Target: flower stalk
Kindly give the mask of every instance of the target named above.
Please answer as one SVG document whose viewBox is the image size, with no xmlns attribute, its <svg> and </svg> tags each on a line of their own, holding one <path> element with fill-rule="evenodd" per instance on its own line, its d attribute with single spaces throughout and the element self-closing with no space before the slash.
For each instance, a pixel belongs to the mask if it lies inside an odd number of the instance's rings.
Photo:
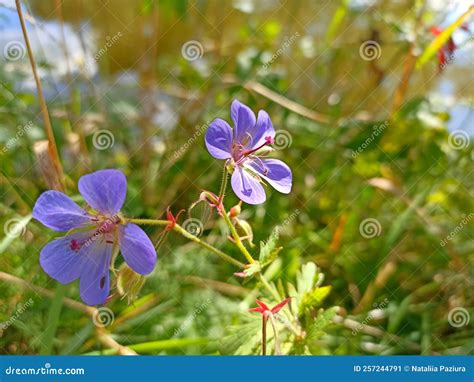
<svg viewBox="0 0 474 382">
<path fill-rule="evenodd" d="M 207 249 L 215 254 L 225 261 L 234 265 L 242 269 L 246 268 L 244 264 L 228 255 L 194 235 L 187 231 L 182 227 L 178 224 L 174 224 L 172 229 L 186 238 Z M 169 226 L 170 222 L 168 220 L 144 219 L 124 218 L 128 223 L 132 223 L 142 225 L 152 225 Z"/>
</svg>

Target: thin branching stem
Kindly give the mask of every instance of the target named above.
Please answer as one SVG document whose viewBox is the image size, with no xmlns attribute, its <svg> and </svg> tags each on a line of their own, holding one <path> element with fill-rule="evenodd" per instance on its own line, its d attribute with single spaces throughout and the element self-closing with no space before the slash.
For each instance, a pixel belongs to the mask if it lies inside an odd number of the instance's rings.
<svg viewBox="0 0 474 382">
<path fill-rule="evenodd" d="M 219 198 L 219 201 L 222 201 L 225 195 L 226 190 L 227 186 L 228 176 L 228 172 L 225 166 L 224 167 L 221 185 L 218 198 Z"/>
<path fill-rule="evenodd" d="M 250 264 L 256 263 L 255 262 L 255 261 L 247 249 L 242 242 L 239 235 L 236 230 L 229 217 L 224 207 L 222 205 L 222 215 L 230 231 L 235 243 L 238 248 L 242 253 Z"/>
<path fill-rule="evenodd" d="M 23 13 L 21 7 L 20 0 L 16 0 L 16 6 L 22 30 L 25 42 L 34 79 L 36 84 L 37 92 L 40 108 L 44 123 L 49 143 L 49 152 L 52 158 L 52 160 L 59 176 L 59 180 L 62 188 L 64 189 L 64 175 L 55 139 L 51 122 L 40 79 L 37 71 L 36 64 L 27 31 Z"/>
<path fill-rule="evenodd" d="M 274 334 L 274 355 L 281 355 L 280 343 L 279 341 L 278 332 L 273 314 L 270 314 L 269 317 L 272 327 Z"/>
<path fill-rule="evenodd" d="M 221 251 L 210 244 L 202 240 L 198 237 L 185 230 L 184 228 L 177 224 L 173 225 L 173 230 L 188 239 L 196 243 L 212 252 L 218 256 L 225 261 L 234 265 L 242 269 L 246 266 L 244 264 Z M 169 226 L 170 222 L 166 220 L 144 219 L 140 219 L 126 218 L 125 222 L 143 225 L 154 225 Z"/>
</svg>

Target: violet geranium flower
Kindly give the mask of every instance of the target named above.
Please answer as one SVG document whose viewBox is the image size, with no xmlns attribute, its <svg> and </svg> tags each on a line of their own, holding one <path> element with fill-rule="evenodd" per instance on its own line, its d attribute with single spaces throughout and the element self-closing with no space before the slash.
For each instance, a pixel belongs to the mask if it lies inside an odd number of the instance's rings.
<svg viewBox="0 0 474 382">
<path fill-rule="evenodd" d="M 127 186 L 126 177 L 121 171 L 110 169 L 95 172 L 81 177 L 78 184 L 79 191 L 87 203 L 89 208 L 83 209 L 62 192 L 52 190 L 44 192 L 38 199 L 33 210 L 33 217 L 47 227 L 56 231 L 69 232 L 66 236 L 53 240 L 42 249 L 40 255 L 40 263 L 45 272 L 60 283 L 67 284 L 80 278 L 80 292 L 82 300 L 89 305 L 104 304 L 109 294 L 110 284 L 109 273 L 113 256 L 119 248 L 127 264 L 136 272 L 143 275 L 149 274 L 154 268 L 157 256 L 154 246 L 144 231 L 135 224 L 125 224 L 119 213 L 124 203 Z"/>
<path fill-rule="evenodd" d="M 289 167 L 283 162 L 279 160 L 261 157 L 268 151 L 270 145 L 274 143 L 275 131 L 269 116 L 264 110 L 259 110 L 257 118 L 250 108 L 235 99 L 231 106 L 231 114 L 234 124 L 233 130 L 227 122 L 221 119 L 215 119 L 210 125 L 206 133 L 205 140 L 208 151 L 214 158 L 227 160 L 233 171 L 231 179 L 231 185 L 236 195 L 243 201 L 249 204 L 262 204 L 266 199 L 266 195 L 262 184 L 264 179 L 278 191 L 286 194 L 291 191 L 292 183 L 292 173 Z"/>
</svg>

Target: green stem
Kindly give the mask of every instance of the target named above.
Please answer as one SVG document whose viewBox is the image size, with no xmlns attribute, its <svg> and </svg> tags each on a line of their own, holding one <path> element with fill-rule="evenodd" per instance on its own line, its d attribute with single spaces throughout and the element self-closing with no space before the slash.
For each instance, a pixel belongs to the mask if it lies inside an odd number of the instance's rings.
<svg viewBox="0 0 474 382">
<path fill-rule="evenodd" d="M 242 242 L 239 235 L 236 230 L 229 217 L 224 207 L 222 205 L 222 215 L 229 229 L 234 240 L 236 245 L 245 257 L 250 264 L 256 263 L 255 262 L 255 261 L 247 249 Z"/>
<path fill-rule="evenodd" d="M 255 260 L 254 259 L 242 242 L 238 233 L 235 228 L 222 202 L 222 215 L 229 229 L 234 240 L 236 245 L 245 257 L 250 264 L 254 264 Z M 260 280 L 262 284 L 270 293 L 276 301 L 279 301 L 281 298 L 277 292 L 272 288 L 270 284 L 266 279 L 263 274 L 257 272 L 256 277 Z M 294 316 L 291 311 L 285 315 L 290 319 L 289 324 L 290 328 L 295 335 L 299 335 L 299 332 L 295 325 L 290 320 L 296 320 Z M 224 195 L 227 183 L 228 173 L 226 167 L 224 167 L 224 175 L 222 181 L 220 192 L 219 196 Z"/>
<path fill-rule="evenodd" d="M 132 223 L 142 225 L 161 225 L 166 226 L 170 224 L 171 223 L 167 220 L 146 219 L 145 219 L 125 218 L 124 220 L 128 223 Z"/>
<path fill-rule="evenodd" d="M 270 314 L 269 316 L 271 324 L 273 329 L 274 335 L 274 355 L 281 355 L 280 345 L 279 341 L 278 332 L 273 314 Z"/>
<path fill-rule="evenodd" d="M 228 255 L 194 235 L 185 230 L 184 228 L 177 224 L 172 229 L 188 239 L 198 244 L 212 252 L 218 256 L 225 261 L 230 263 L 244 270 L 245 264 L 244 264 Z M 139 224 L 146 225 L 159 225 L 166 226 L 170 224 L 170 222 L 166 220 L 144 219 L 135 219 L 125 218 L 125 221 L 129 223 Z"/>
<path fill-rule="evenodd" d="M 173 228 L 173 230 L 190 240 L 207 249 L 215 254 L 225 261 L 243 269 L 245 268 L 245 264 L 235 259 L 218 249 L 185 230 L 184 228 L 177 224 Z M 225 209 L 223 209 L 223 216 L 231 232 L 236 244 L 249 262 L 250 263 L 254 263 L 256 262 L 242 243 L 239 236 L 234 227 Z M 156 225 L 167 226 L 171 223 L 166 220 L 148 219 L 144 219 L 124 218 L 125 222 L 144 225 Z M 270 284 L 262 274 L 258 272 L 257 276 L 263 285 L 278 302 L 281 298 L 278 293 L 272 288 Z M 289 322 L 291 329 L 295 335 L 299 335 L 297 328 L 290 322 Z M 290 318 L 292 318 L 290 313 Z"/>
<path fill-rule="evenodd" d="M 222 180 L 220 189 L 219 194 L 219 200 L 222 204 L 222 213 L 226 223 L 228 226 L 234 240 L 237 246 L 242 253 L 246 258 L 249 263 L 255 263 L 255 261 L 251 255 L 243 244 L 240 238 L 225 209 L 222 199 L 224 195 L 226 190 L 228 177 L 228 172 L 225 164 L 224 168 Z"/>
<path fill-rule="evenodd" d="M 193 235 L 180 226 L 175 224 L 174 230 L 194 242 L 209 250 L 224 260 L 242 269 L 245 269 L 245 264 L 235 259 L 216 248 L 208 243 L 203 241 L 194 235 Z"/>
<path fill-rule="evenodd" d="M 219 196 L 219 201 L 223 202 L 222 201 L 226 191 L 228 178 L 228 172 L 226 166 L 226 164 L 224 167 L 222 179 L 219 193 L 218 198 Z"/>
<path fill-rule="evenodd" d="M 259 280 L 260 280 L 264 287 L 268 290 L 275 300 L 275 301 L 279 302 L 281 300 L 281 296 L 272 288 L 270 284 L 266 279 L 261 273 L 257 273 L 256 275 Z"/>
</svg>

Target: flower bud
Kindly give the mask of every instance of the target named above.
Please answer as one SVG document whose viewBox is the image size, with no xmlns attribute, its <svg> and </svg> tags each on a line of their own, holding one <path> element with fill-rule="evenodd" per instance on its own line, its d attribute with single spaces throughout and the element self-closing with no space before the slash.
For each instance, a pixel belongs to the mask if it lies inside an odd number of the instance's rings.
<svg viewBox="0 0 474 382">
<path fill-rule="evenodd" d="M 253 247 L 253 232 L 252 228 L 248 222 L 244 220 L 240 219 L 236 219 L 235 226 L 240 237 L 245 240 L 246 239 Z"/>
<path fill-rule="evenodd" d="M 240 203 L 232 207 L 231 208 L 229 211 L 229 217 L 233 219 L 239 216 L 241 212 L 241 202 L 238 202 Z"/>
<path fill-rule="evenodd" d="M 204 201 L 214 206 L 219 204 L 219 197 L 213 193 L 209 191 L 202 191 L 199 198 L 200 201 Z"/>
<path fill-rule="evenodd" d="M 117 280 L 117 289 L 121 297 L 125 297 L 126 295 L 129 304 L 135 300 L 140 292 L 145 282 L 145 277 L 135 272 L 125 263 L 122 263 L 118 271 Z"/>
</svg>

